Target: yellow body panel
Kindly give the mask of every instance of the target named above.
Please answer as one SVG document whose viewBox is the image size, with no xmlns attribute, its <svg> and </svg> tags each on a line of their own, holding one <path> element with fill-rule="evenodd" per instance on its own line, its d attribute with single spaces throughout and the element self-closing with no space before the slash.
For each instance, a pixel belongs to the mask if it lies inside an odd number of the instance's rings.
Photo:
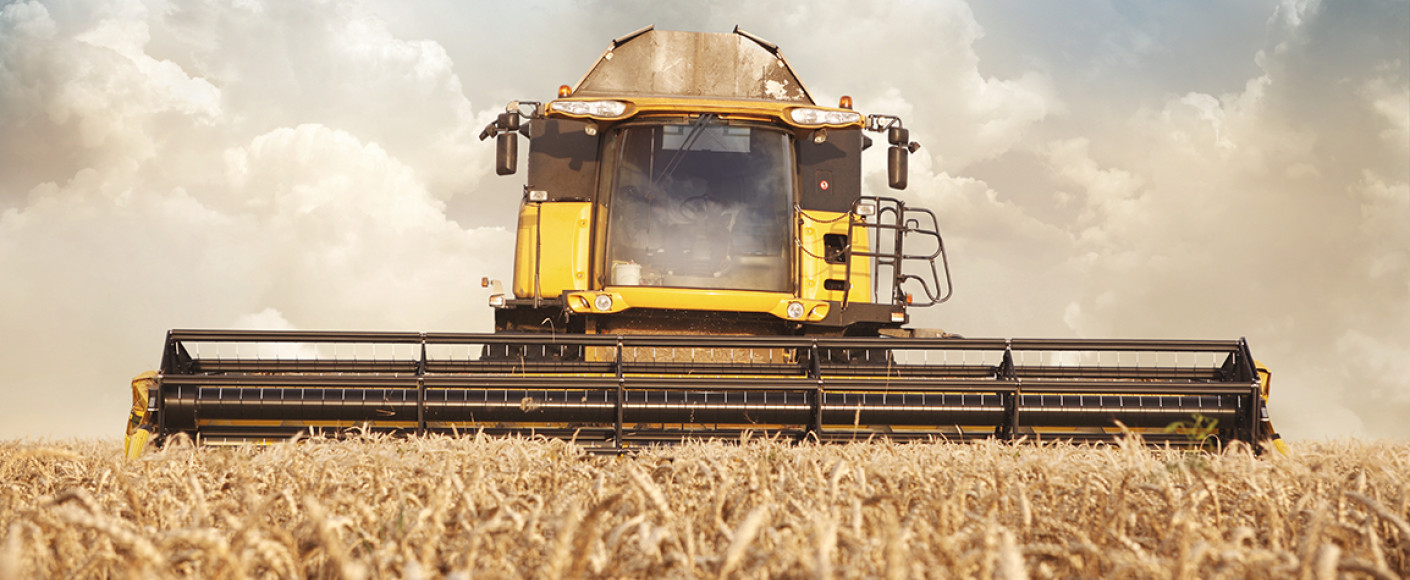
<svg viewBox="0 0 1410 580">
<path fill-rule="evenodd" d="M 851 110 L 792 102 L 761 100 L 723 99 L 704 97 L 642 97 L 620 98 L 569 98 L 560 100 L 571 101 L 616 101 L 626 103 L 627 107 L 621 116 L 599 118 L 588 115 L 575 115 L 552 109 L 552 102 L 545 108 L 546 116 L 568 118 L 593 119 L 604 121 L 617 121 L 641 115 L 666 114 L 696 115 L 706 113 L 715 114 L 727 119 L 732 118 L 780 121 L 790 126 L 807 129 L 816 128 L 863 128 L 865 116 L 859 115 L 854 123 L 819 125 L 805 125 L 794 122 L 789 114 L 791 109 L 802 108 L 852 113 Z"/>
<path fill-rule="evenodd" d="M 802 211 L 799 216 L 800 223 L 798 237 L 801 247 L 798 256 L 801 278 L 799 288 L 801 297 L 805 299 L 827 301 L 842 301 L 844 292 L 825 289 L 824 282 L 829 279 L 842 280 L 847 276 L 846 264 L 828 262 L 824 259 L 825 253 L 824 236 L 828 234 L 849 235 L 848 213 L 817 211 Z M 872 301 L 871 258 L 854 255 L 851 259 L 851 276 L 847 300 L 852 303 Z M 866 228 L 855 228 L 856 239 L 851 241 L 853 252 L 869 252 L 870 242 Z"/>
<path fill-rule="evenodd" d="M 155 386 L 158 375 L 155 371 L 146 371 L 135 377 L 131 382 L 132 403 L 124 441 L 124 453 L 129 458 L 134 458 L 140 456 L 150 436 L 152 429 L 147 412 L 149 404 L 149 389 Z"/>
<path fill-rule="evenodd" d="M 644 308 L 768 313 L 783 319 L 788 319 L 787 308 L 790 301 L 803 304 L 805 316 L 798 321 L 819 321 L 826 317 L 829 307 L 826 302 L 808 299 L 799 299 L 786 293 L 753 291 L 661 287 L 612 286 L 602 291 L 572 292 L 565 294 L 567 306 L 572 312 L 607 314 L 619 312 L 632 308 Z M 612 296 L 611 308 L 603 310 L 596 307 L 595 299 L 600 295 Z"/>
<path fill-rule="evenodd" d="M 533 298 L 536 294 L 543 298 L 554 298 L 566 291 L 587 289 L 589 260 L 591 252 L 591 202 L 556 202 L 551 203 L 524 203 L 521 208 L 518 222 L 513 292 L 517 298 Z"/>
<path fill-rule="evenodd" d="M 1272 372 L 1268 367 L 1259 361 L 1254 360 L 1255 369 L 1258 375 L 1261 387 L 1261 395 L 1264 401 L 1267 402 L 1271 392 L 1271 386 Z M 1278 452 L 1284 456 L 1290 455 L 1290 450 L 1286 444 L 1277 433 L 1272 424 L 1270 419 L 1266 417 L 1262 420 L 1262 427 L 1264 431 L 1270 434 L 1271 440 L 1274 447 Z"/>
</svg>

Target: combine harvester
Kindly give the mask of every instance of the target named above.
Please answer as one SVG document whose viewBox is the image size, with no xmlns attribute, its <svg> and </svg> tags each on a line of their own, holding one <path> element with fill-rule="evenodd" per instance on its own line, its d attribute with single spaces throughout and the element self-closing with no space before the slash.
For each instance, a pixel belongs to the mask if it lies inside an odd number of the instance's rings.
<svg viewBox="0 0 1410 580">
<path fill-rule="evenodd" d="M 134 384 L 136 439 L 186 434 L 205 444 L 276 440 L 302 432 L 474 433 L 568 438 L 593 447 L 613 449 L 694 438 L 738 437 L 745 432 L 824 441 L 849 441 L 881 436 L 897 439 L 1114 439 L 1124 426 L 1157 444 L 1259 443 L 1275 436 L 1266 418 L 1269 373 L 1254 361 L 1244 340 L 1125 340 L 971 339 L 907 327 L 909 308 L 939 304 L 952 295 L 945 250 L 934 213 L 894 198 L 862 195 L 861 155 L 874 144 L 866 131 L 886 135 L 890 187 L 906 189 L 908 155 L 918 148 L 897 116 L 856 113 L 848 96 L 835 108 L 818 105 L 775 45 L 737 29 L 732 35 L 646 30 L 615 39 L 575 86 L 563 86 L 549 103 L 514 101 L 480 137 L 496 139 L 498 174 L 516 173 L 519 136 L 528 137 L 527 179 L 519 212 L 513 278 L 509 292 L 492 280 L 495 333 L 170 331 L 158 375 Z"/>
</svg>

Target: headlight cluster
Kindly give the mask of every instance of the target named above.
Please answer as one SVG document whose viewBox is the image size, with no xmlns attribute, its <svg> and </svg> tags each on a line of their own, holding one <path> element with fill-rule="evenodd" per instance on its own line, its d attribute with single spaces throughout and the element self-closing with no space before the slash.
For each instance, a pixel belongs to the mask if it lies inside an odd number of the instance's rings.
<svg viewBox="0 0 1410 580">
<path fill-rule="evenodd" d="M 619 101 L 555 101 L 549 104 L 551 110 L 570 115 L 597 118 L 613 118 L 622 117 L 627 111 L 627 104 Z"/>
<path fill-rule="evenodd" d="M 613 305 L 613 301 L 611 296 L 606 294 L 599 294 L 594 300 L 594 305 L 597 310 L 603 312 L 607 312 L 611 310 Z"/>
<path fill-rule="evenodd" d="M 790 119 L 796 124 L 806 126 L 842 126 L 860 123 L 862 119 L 861 114 L 855 112 L 808 108 L 796 108 L 789 111 Z"/>
<path fill-rule="evenodd" d="M 805 307 L 799 302 L 794 301 L 788 304 L 786 308 L 786 314 L 791 319 L 801 319 L 805 313 Z"/>
</svg>

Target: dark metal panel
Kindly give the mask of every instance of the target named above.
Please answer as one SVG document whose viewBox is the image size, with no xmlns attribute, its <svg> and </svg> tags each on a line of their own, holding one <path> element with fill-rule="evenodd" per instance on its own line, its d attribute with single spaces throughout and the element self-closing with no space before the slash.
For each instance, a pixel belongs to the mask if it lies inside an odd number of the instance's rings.
<svg viewBox="0 0 1410 580">
<path fill-rule="evenodd" d="M 963 424 L 997 425 L 1003 417 L 1004 410 L 1000 395 L 983 393 L 826 393 L 823 405 L 823 423 L 833 425 L 928 425 L 933 426 Z"/>
<path fill-rule="evenodd" d="M 801 188 L 800 208 L 806 210 L 841 212 L 849 211 L 854 201 L 860 196 L 861 170 L 862 133 L 860 129 L 829 130 L 823 143 L 817 143 L 807 131 L 796 140 L 796 147 Z"/>
<path fill-rule="evenodd" d="M 599 160 L 599 140 L 594 123 L 582 120 L 539 118 L 530 123 L 530 151 L 528 165 L 527 189 L 547 191 L 549 201 L 590 201 L 594 198 Z"/>
<path fill-rule="evenodd" d="M 898 308 L 890 304 L 878 304 L 859 302 L 849 303 L 846 308 L 842 308 L 840 302 L 832 301 L 826 317 L 822 320 L 809 325 L 820 327 L 847 327 L 863 323 L 872 323 L 876 325 L 891 325 L 892 315 Z"/>
<path fill-rule="evenodd" d="M 729 34 L 650 30 L 613 45 L 603 54 L 575 88 L 573 94 L 578 97 L 599 97 L 655 95 L 764 99 L 811 104 L 812 99 L 785 59 L 753 38 L 738 34 Z"/>
</svg>

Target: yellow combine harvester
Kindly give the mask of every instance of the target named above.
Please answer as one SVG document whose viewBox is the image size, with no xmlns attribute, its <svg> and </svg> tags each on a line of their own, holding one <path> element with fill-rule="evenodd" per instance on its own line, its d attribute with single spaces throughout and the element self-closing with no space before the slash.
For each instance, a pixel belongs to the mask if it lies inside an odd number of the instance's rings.
<svg viewBox="0 0 1410 580">
<path fill-rule="evenodd" d="M 889 438 L 1016 438 L 1111 439 L 1126 426 L 1153 442 L 1194 445 L 1238 440 L 1254 444 L 1273 436 L 1266 417 L 1267 377 L 1242 341 L 971 339 L 907 327 L 909 308 L 939 304 L 952 294 L 945 250 L 935 214 L 895 198 L 862 195 L 861 155 L 874 144 L 867 132 L 886 135 L 890 187 L 905 189 L 908 157 L 917 147 L 898 117 L 855 112 L 847 96 L 835 108 L 818 105 L 775 45 L 737 29 L 731 35 L 644 30 L 614 40 L 575 86 L 563 86 L 553 102 L 514 101 L 480 137 L 496 139 L 498 174 L 516 173 L 519 138 L 528 137 L 527 178 L 519 213 L 512 284 L 492 283 L 495 333 L 170 331 L 158 377 L 145 379 L 146 412 L 138 404 L 137 437 L 187 434 L 205 443 L 269 440 L 303 432 L 378 431 L 541 435 L 612 448 L 701 437 L 736 437 L 747 431 L 826 441 Z"/>
</svg>

